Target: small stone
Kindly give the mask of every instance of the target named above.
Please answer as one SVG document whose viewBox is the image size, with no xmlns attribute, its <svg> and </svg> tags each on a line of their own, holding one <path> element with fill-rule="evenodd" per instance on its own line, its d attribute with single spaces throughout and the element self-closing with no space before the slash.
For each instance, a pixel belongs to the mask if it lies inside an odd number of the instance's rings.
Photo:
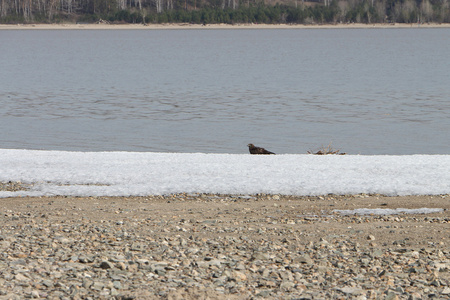
<svg viewBox="0 0 450 300">
<path fill-rule="evenodd" d="M 82 263 L 92 263 L 94 261 L 94 257 L 93 256 L 81 255 L 78 257 L 78 261 Z M 77 260 L 73 259 L 71 260 L 75 261 Z"/>
<path fill-rule="evenodd" d="M 338 288 L 338 290 L 345 294 L 357 295 L 361 294 L 363 290 L 361 288 L 351 287 L 344 287 L 342 288 Z"/>
<path fill-rule="evenodd" d="M 238 282 L 240 281 L 244 281 L 247 280 L 247 276 L 242 272 L 238 271 L 233 271 L 232 276 L 233 279 Z"/>
<path fill-rule="evenodd" d="M 114 281 L 113 283 L 113 287 L 118 290 L 122 289 L 122 286 L 120 281 Z"/>
<path fill-rule="evenodd" d="M 299 256 L 294 258 L 294 262 L 299 263 L 305 264 L 308 265 L 312 265 L 313 263 L 313 261 L 310 256 L 306 254 L 306 255 Z"/>
<path fill-rule="evenodd" d="M 381 257 L 384 253 L 385 252 L 380 249 L 375 249 L 374 251 L 373 249 L 372 256 L 372 257 L 376 258 Z"/>
<path fill-rule="evenodd" d="M 38 291 L 34 290 L 30 292 L 32 293 L 30 294 L 31 298 L 40 298 L 40 295 Z"/>
<path fill-rule="evenodd" d="M 49 288 L 53 287 L 54 284 L 53 283 L 51 280 L 44 280 L 42 283 L 43 285 Z"/>
<path fill-rule="evenodd" d="M 371 235 L 368 235 L 366 238 L 366 239 L 371 241 L 375 240 L 375 236 Z"/>
<path fill-rule="evenodd" d="M 397 294 L 391 291 L 389 292 L 388 293 L 384 299 L 387 300 L 398 300 L 399 298 Z"/>
<path fill-rule="evenodd" d="M 218 260 L 214 259 L 216 260 L 212 260 L 208 262 L 209 266 L 221 267 L 219 266 L 221 266 L 221 262 L 222 261 Z"/>
<path fill-rule="evenodd" d="M 112 262 L 106 261 L 105 260 L 101 262 L 99 266 L 100 268 L 105 269 L 110 269 L 114 268 L 114 264 L 110 263 Z"/>
<path fill-rule="evenodd" d="M 144 251 L 146 248 L 147 247 L 143 244 L 139 243 L 134 243 L 132 244 L 130 249 L 134 251 Z"/>
<path fill-rule="evenodd" d="M 264 252 L 257 252 L 253 253 L 252 259 L 255 260 L 268 260 L 270 257 L 268 253 Z"/>
<path fill-rule="evenodd" d="M 138 271 L 139 267 L 139 265 L 137 264 L 130 264 L 127 266 L 127 270 L 132 273 L 136 273 Z"/>
<path fill-rule="evenodd" d="M 293 282 L 287 281 L 283 281 L 280 285 L 280 290 L 285 291 L 290 291 L 294 288 L 295 284 Z"/>
<path fill-rule="evenodd" d="M 124 262 L 118 262 L 117 264 L 117 268 L 121 270 L 126 270 L 127 267 L 126 266 Z"/>
<path fill-rule="evenodd" d="M 14 278 L 19 281 L 29 281 L 30 279 L 22 274 L 20 273 L 19 273 L 15 275 Z"/>
<path fill-rule="evenodd" d="M 82 285 L 85 289 L 89 289 L 93 284 L 93 281 L 89 279 L 83 279 Z"/>
<path fill-rule="evenodd" d="M 104 284 L 102 282 L 96 281 L 96 283 L 95 281 L 91 287 L 91 289 L 95 290 L 100 291 L 104 288 Z"/>
<path fill-rule="evenodd" d="M 271 292 L 267 290 L 263 290 L 256 293 L 258 294 L 255 294 L 259 297 L 265 298 L 269 297 L 270 293 Z"/>
</svg>

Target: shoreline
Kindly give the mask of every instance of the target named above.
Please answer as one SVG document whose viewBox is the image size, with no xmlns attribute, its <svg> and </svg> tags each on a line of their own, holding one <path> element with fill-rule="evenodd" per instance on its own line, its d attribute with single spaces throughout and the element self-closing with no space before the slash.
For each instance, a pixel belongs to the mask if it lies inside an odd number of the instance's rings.
<svg viewBox="0 0 450 300">
<path fill-rule="evenodd" d="M 246 224 L 248 219 L 252 220 L 253 226 L 259 227 L 271 224 L 275 227 L 296 227 L 296 225 L 305 224 L 305 218 L 312 226 L 303 228 L 303 232 L 316 232 L 317 226 L 327 228 L 324 234 L 329 235 L 333 233 L 342 234 L 350 228 L 345 224 L 364 227 L 364 231 L 380 232 L 377 236 L 377 248 L 392 248 L 392 241 L 408 237 L 410 247 L 418 250 L 428 245 L 431 240 L 434 247 L 444 249 L 450 237 L 448 231 L 428 231 L 422 226 L 404 226 L 412 230 L 392 232 L 388 236 L 380 233 L 385 229 L 370 227 L 354 220 L 377 220 L 384 219 L 396 223 L 400 219 L 408 219 L 414 225 L 421 220 L 438 218 L 442 226 L 450 222 L 450 194 L 442 195 L 424 195 L 390 196 L 374 194 L 303 196 L 267 194 L 240 195 L 228 194 L 179 193 L 178 194 L 135 196 L 45 196 L 35 197 L 29 196 L 0 198 L 0 206 L 5 213 L 0 219 L 14 215 L 21 216 L 30 215 L 43 216 L 51 222 L 80 222 L 80 219 L 95 222 L 127 220 L 146 220 L 149 216 L 153 219 L 215 219 L 218 227 L 237 225 L 236 221 Z M 304 237 L 303 242 L 320 242 L 321 235 L 312 234 L 312 239 Z M 365 244 L 365 236 L 355 235 L 352 240 Z M 411 210 L 413 213 L 390 213 L 396 210 Z M 434 237 L 428 241 L 423 240 L 424 233 Z M 336 222 L 336 226 L 330 229 L 327 224 Z M 200 229 L 196 234 L 204 235 Z M 370 211 L 361 214 L 357 211 Z M 374 212 L 378 210 L 387 212 Z"/>
<path fill-rule="evenodd" d="M 444 298 L 450 295 L 450 253 L 448 248 L 450 213 L 449 195 L 388 197 L 372 195 L 302 197 L 271 195 L 242 196 L 203 194 L 178 194 L 176 195 L 137 197 L 45 197 L 1 198 L 0 203 L 3 212 L 0 216 L 0 248 L 2 252 L 0 282 L 0 299 L 46 298 L 97 299 L 251 299 L 260 298 L 283 299 L 342 299 L 346 298 L 371 299 L 422 299 L 431 294 Z M 354 209 L 362 207 L 379 208 L 444 208 L 443 212 L 428 214 L 366 215 L 340 215 L 332 212 L 337 209 Z"/>
<path fill-rule="evenodd" d="M 416 24 L 395 23 L 385 24 L 381 23 L 373 24 L 351 23 L 353 24 L 331 24 L 315 25 L 293 24 L 236 24 L 232 25 L 228 24 L 209 24 L 205 25 L 199 24 L 177 23 L 163 24 L 100 24 L 72 24 L 69 23 L 65 24 L 0 24 L 0 30 L 54 30 L 58 29 L 63 30 L 123 30 L 166 30 L 171 29 L 175 30 L 186 29 L 200 29 L 204 30 L 219 29 L 369 29 L 412 28 L 450 28 L 450 23 L 436 24 L 438 23 Z"/>
</svg>

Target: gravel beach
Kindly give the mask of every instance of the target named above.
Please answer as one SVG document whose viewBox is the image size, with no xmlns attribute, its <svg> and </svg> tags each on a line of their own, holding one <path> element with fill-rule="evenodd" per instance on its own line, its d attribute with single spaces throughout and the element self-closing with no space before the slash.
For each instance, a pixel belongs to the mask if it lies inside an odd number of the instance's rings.
<svg viewBox="0 0 450 300">
<path fill-rule="evenodd" d="M 1 214 L 0 241 L 0 299 L 44 298 L 49 299 L 340 299 L 448 299 L 450 295 L 450 225 L 450 195 L 389 197 L 374 195 L 303 197 L 272 195 L 224 195 L 179 194 L 166 196 L 132 197 L 72 197 L 6 198 L 0 199 Z M 443 208 L 443 212 L 427 214 L 371 215 L 342 215 L 334 211 L 362 208 L 423 208 Z M 21 184 L 3 183 L 0 188 L 4 190 L 23 189 Z"/>
</svg>

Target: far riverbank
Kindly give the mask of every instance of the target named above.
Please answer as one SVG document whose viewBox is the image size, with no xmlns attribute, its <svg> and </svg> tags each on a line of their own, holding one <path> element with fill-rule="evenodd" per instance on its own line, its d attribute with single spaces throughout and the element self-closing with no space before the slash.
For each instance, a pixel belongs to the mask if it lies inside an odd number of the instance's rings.
<svg viewBox="0 0 450 300">
<path fill-rule="evenodd" d="M 115 29 L 124 29 L 128 30 L 133 29 L 147 30 L 164 29 L 346 29 L 358 29 L 381 28 L 450 28 L 450 23 L 439 24 L 435 23 L 419 24 L 394 23 L 364 24 L 360 23 L 342 24 L 305 25 L 301 24 L 232 24 L 209 24 L 205 25 L 199 24 L 175 23 L 165 24 L 111 24 L 104 23 L 100 24 L 0 24 L 0 30 L 20 30 L 29 29 L 40 30 L 67 29 L 71 30 L 78 29 L 92 29 L 96 30 Z"/>
</svg>

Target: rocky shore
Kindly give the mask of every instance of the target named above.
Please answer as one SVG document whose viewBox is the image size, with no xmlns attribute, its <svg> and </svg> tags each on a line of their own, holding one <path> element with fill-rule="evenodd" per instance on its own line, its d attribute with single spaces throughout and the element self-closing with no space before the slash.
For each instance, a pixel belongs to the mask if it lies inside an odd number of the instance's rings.
<svg viewBox="0 0 450 300">
<path fill-rule="evenodd" d="M 227 195 L 180 194 L 171 196 L 74 198 L 68 197 L 16 198 L 0 198 L 0 299 L 42 298 L 47 299 L 342 299 L 446 299 L 450 298 L 449 195 L 431 196 L 386 197 L 379 195 L 300 197 L 272 195 L 253 195 L 241 196 Z M 341 215 L 334 210 L 364 208 L 423 208 L 444 208 L 441 213 L 406 215 Z M 10 183 L 1 185 L 1 189 L 22 188 Z"/>
</svg>

